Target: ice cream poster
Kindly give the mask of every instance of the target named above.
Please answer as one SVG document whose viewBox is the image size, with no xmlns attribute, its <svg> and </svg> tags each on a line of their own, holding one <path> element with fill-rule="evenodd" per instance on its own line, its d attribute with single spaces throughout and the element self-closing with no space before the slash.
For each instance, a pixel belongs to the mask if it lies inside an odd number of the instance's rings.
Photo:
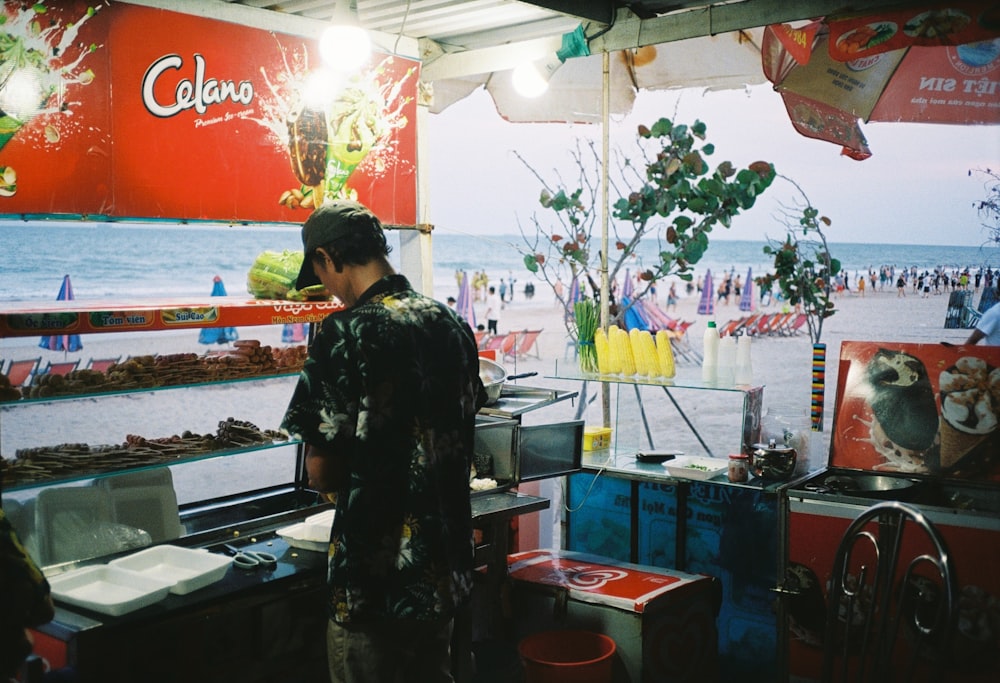
<svg viewBox="0 0 1000 683">
<path fill-rule="evenodd" d="M 844 341 L 841 346 L 836 403 L 831 446 L 832 466 L 876 471 L 912 473 L 975 480 L 1000 481 L 1000 347 Z"/>
<path fill-rule="evenodd" d="M 316 39 L 273 32 L 161 9 L 109 2 L 68 2 L 4 2 L 0 27 L 0 216 L 70 216 L 238 222 L 302 222 L 314 206 L 330 198 L 352 198 L 371 206 L 386 224 L 413 225 L 416 220 L 416 96 L 419 62 L 377 53 L 357 72 L 344 72 L 322 66 Z"/>
</svg>

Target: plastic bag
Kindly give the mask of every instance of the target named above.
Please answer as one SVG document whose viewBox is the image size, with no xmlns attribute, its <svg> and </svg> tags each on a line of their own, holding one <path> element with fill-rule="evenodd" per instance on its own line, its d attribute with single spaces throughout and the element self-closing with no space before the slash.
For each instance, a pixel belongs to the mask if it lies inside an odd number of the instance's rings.
<svg viewBox="0 0 1000 683">
<path fill-rule="evenodd" d="M 247 275 L 247 291 L 256 298 L 267 299 L 285 299 L 290 291 L 294 290 L 296 279 L 301 268 L 304 256 L 302 251 L 295 251 L 285 250 L 281 252 L 271 251 L 265 251 L 257 256 Z"/>
</svg>

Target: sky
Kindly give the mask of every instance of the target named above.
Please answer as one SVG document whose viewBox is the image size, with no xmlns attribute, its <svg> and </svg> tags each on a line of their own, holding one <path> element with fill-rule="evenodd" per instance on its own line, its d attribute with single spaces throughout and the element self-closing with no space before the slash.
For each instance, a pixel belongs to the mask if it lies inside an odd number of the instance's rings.
<svg viewBox="0 0 1000 683">
<path fill-rule="evenodd" d="M 611 148 L 632 149 L 638 123 L 649 125 L 663 116 L 688 125 L 699 119 L 707 125 L 706 140 L 716 145 L 710 167 L 728 159 L 740 168 L 760 159 L 774 164 L 778 173 L 795 180 L 818 211 L 833 221 L 824 231 L 829 242 L 981 246 L 988 236 L 974 204 L 986 198 L 985 176 L 969 170 L 990 168 L 1000 171 L 1000 126 L 960 126 L 896 123 L 862 123 L 873 156 L 860 162 L 841 155 L 839 146 L 801 136 L 792 127 L 780 96 L 766 83 L 746 89 L 709 92 L 697 88 L 640 93 L 631 114 L 612 121 L 610 129 Z M 536 213 L 545 216 L 537 202 L 541 185 L 513 152 L 520 153 L 546 180 L 555 181 L 557 168 L 567 177 L 573 166 L 568 152 L 577 140 L 599 137 L 600 125 L 507 123 L 498 115 L 489 94 L 481 89 L 441 113 L 428 116 L 429 216 L 437 231 L 470 234 L 515 234 Z M 713 231 L 712 239 L 760 240 L 782 238 L 786 231 L 781 219 L 781 207 L 795 204 L 798 194 L 790 184 L 778 179 L 752 210 L 734 219 L 732 229 Z"/>
</svg>

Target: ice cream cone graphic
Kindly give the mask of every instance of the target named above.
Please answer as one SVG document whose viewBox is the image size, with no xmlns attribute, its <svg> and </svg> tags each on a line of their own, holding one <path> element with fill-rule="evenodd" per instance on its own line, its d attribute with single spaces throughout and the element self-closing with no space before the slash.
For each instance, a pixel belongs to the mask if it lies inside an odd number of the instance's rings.
<svg viewBox="0 0 1000 683">
<path fill-rule="evenodd" d="M 942 469 L 949 469 L 953 467 L 966 455 L 974 449 L 987 438 L 987 435 L 970 433 L 953 426 L 948 420 L 942 417 L 940 427 L 940 465 Z"/>
<path fill-rule="evenodd" d="M 983 359 L 970 356 L 966 356 L 958 359 L 955 365 L 942 371 L 939 380 L 941 401 L 940 436 L 940 468 L 951 469 L 959 465 L 963 459 L 996 431 L 998 424 L 996 409 L 1000 395 L 1000 369 L 990 368 Z"/>
</svg>

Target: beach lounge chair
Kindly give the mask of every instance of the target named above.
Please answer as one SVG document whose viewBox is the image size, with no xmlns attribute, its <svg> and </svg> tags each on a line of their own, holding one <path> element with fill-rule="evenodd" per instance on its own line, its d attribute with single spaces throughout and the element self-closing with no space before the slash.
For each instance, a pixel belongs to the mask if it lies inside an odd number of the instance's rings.
<svg viewBox="0 0 1000 683">
<path fill-rule="evenodd" d="M 12 361 L 6 373 L 12 387 L 20 387 L 30 382 L 31 377 L 36 373 L 41 361 L 41 357 L 32 359 Z"/>
<path fill-rule="evenodd" d="M 85 367 L 87 369 L 93 370 L 104 373 L 112 366 L 119 363 L 123 357 L 119 356 L 114 358 L 97 359 L 91 358 Z"/>
<path fill-rule="evenodd" d="M 517 353 L 519 358 L 524 358 L 530 355 L 540 360 L 540 355 L 536 341 L 543 330 L 525 330 L 517 343 Z"/>
<path fill-rule="evenodd" d="M 37 374 L 64 375 L 70 372 L 77 369 L 80 363 L 80 359 L 73 361 L 67 361 L 54 363 L 50 361 L 46 367 L 40 372 Z"/>
<path fill-rule="evenodd" d="M 720 337 L 732 335 L 748 320 L 749 316 L 744 316 L 744 317 L 733 319 L 724 324 L 719 330 Z"/>
<path fill-rule="evenodd" d="M 489 335 L 487 331 L 483 330 L 477 330 L 474 334 L 476 343 L 478 349 L 484 349 L 484 344 Z"/>
<path fill-rule="evenodd" d="M 799 334 L 800 330 L 807 322 L 807 315 L 804 313 L 797 313 L 794 317 L 785 327 L 784 334 L 791 336 Z"/>
<path fill-rule="evenodd" d="M 502 355 L 504 359 L 514 360 L 518 357 L 519 342 L 522 335 L 522 331 L 511 331 L 502 337 L 497 348 L 498 352 Z"/>
</svg>

